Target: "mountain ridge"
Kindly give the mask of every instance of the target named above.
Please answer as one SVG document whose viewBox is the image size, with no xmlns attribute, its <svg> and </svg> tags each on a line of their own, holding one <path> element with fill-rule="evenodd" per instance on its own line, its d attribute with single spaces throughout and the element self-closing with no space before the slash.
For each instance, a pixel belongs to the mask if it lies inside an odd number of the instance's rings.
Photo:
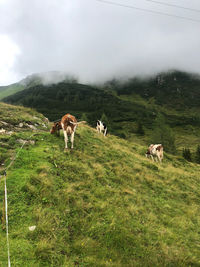
<svg viewBox="0 0 200 267">
<path fill-rule="evenodd" d="M 69 113 L 73 114 L 79 119 L 86 120 L 90 126 L 95 127 L 96 119 L 102 119 L 107 124 L 109 133 L 131 140 L 135 139 L 147 145 L 153 142 L 164 144 L 166 149 L 172 153 L 182 153 L 183 149 L 188 148 L 194 153 L 199 142 L 200 128 L 200 80 L 198 75 L 177 71 L 164 72 L 153 77 L 143 78 L 134 78 L 127 81 L 121 81 L 113 80 L 98 86 L 81 84 L 71 80 L 49 85 L 45 85 L 37 84 L 37 80 L 33 80 L 32 85 L 23 90 L 3 99 L 6 103 L 22 105 L 33 108 L 42 113 L 52 121 L 60 119 L 64 114 Z M 160 122 L 163 126 L 162 127 L 156 122 L 161 116 Z"/>
<path fill-rule="evenodd" d="M 200 81 L 199 76 L 193 74 L 177 71 L 172 71 L 168 73 L 161 73 L 154 77 L 144 79 L 138 78 L 134 78 L 126 82 L 122 82 L 115 80 L 110 81 L 100 86 L 96 86 L 86 85 L 75 82 L 62 82 L 57 84 L 45 85 L 38 84 L 27 88 L 17 93 L 3 99 L 3 101 L 13 104 L 22 105 L 36 109 L 51 120 L 58 120 L 68 112 L 80 119 L 83 117 L 88 121 L 90 125 L 94 127 L 97 119 L 103 118 L 108 126 L 109 132 L 124 138 L 131 140 L 138 137 L 138 129 L 143 128 L 141 138 L 143 143 L 151 143 L 155 125 L 156 118 L 161 115 L 164 116 L 165 122 L 174 132 L 176 144 L 180 154 L 185 145 L 194 150 L 200 133 Z M 184 136 L 188 135 L 187 139 L 188 143 L 186 145 L 182 133 L 184 131 Z M 165 142 L 161 140 L 156 142 Z"/>
</svg>

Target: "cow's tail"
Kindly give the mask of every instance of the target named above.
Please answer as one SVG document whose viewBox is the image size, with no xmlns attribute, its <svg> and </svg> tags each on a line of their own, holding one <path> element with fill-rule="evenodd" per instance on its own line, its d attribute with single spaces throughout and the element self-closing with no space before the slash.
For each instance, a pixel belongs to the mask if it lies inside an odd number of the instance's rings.
<svg viewBox="0 0 200 267">
<path fill-rule="evenodd" d="M 86 121 L 74 122 L 70 121 L 71 124 L 76 125 L 88 123 Z"/>
</svg>

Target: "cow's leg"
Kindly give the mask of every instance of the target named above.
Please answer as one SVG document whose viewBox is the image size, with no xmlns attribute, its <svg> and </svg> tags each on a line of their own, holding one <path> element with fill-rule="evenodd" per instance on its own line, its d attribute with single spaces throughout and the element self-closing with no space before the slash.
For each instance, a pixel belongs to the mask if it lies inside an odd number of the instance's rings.
<svg viewBox="0 0 200 267">
<path fill-rule="evenodd" d="M 154 158 L 152 154 L 151 157 L 152 161 L 154 161 Z"/>
<path fill-rule="evenodd" d="M 104 136 L 106 136 L 107 130 L 107 128 L 105 128 L 104 132 Z"/>
<path fill-rule="evenodd" d="M 68 136 L 66 131 L 63 131 L 64 134 L 65 146 L 66 151 L 68 148 L 67 144 L 68 142 Z"/>
<path fill-rule="evenodd" d="M 100 125 L 100 133 L 102 133 L 103 129 L 102 125 Z"/>
<path fill-rule="evenodd" d="M 57 130 L 56 135 L 59 136 L 60 136 L 60 130 Z"/>
<path fill-rule="evenodd" d="M 159 154 L 157 157 L 159 161 L 160 162 L 161 162 L 161 158 Z"/>
<path fill-rule="evenodd" d="M 74 132 L 72 132 L 71 137 L 71 149 L 73 149 L 74 137 Z"/>
</svg>

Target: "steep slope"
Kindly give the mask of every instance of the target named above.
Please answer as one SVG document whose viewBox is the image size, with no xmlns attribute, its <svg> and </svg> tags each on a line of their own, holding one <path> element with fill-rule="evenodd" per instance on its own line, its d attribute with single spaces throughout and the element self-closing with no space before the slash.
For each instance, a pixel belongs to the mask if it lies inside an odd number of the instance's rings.
<svg viewBox="0 0 200 267">
<path fill-rule="evenodd" d="M 107 83 L 108 88 L 115 91 L 120 95 L 130 95 L 134 93 L 137 94 L 146 99 L 154 98 L 156 104 L 161 105 L 165 105 L 171 108 L 181 110 L 179 109 L 199 108 L 200 98 L 200 75 L 180 71 L 176 70 L 172 70 L 174 71 L 163 72 L 156 75 L 154 77 L 144 78 L 135 77 L 124 83 L 120 83 L 119 81 L 112 81 Z"/>
<path fill-rule="evenodd" d="M 12 84 L 7 86 L 0 86 L 0 100 L 1 100 L 6 97 L 10 95 L 16 94 L 15 93 L 20 91 L 24 89 L 25 88 L 22 84 L 18 83 L 14 83 L 16 84 Z"/>
<path fill-rule="evenodd" d="M 74 77 L 63 72 L 55 71 L 48 71 L 50 72 L 37 73 L 30 75 L 18 82 L 7 86 L 0 86 L 0 100 L 2 100 L 4 98 L 14 94 L 27 88 L 39 85 L 45 84 L 47 85 L 60 82 L 62 81 L 69 82 L 76 82 L 76 80 Z"/>
<path fill-rule="evenodd" d="M 5 168 L 1 164 L 6 162 L 11 157 L 14 152 L 14 149 L 20 146 L 21 137 L 24 138 L 28 137 L 33 129 L 42 130 L 47 129 L 48 125 L 48 120 L 43 115 L 39 113 L 34 110 L 28 108 L 18 107 L 6 104 L 0 102 L 0 130 L 1 128 L 0 135 L 0 169 Z"/>
<path fill-rule="evenodd" d="M 35 145 L 27 145 L 19 154 L 7 176 L 9 219 L 9 231 L 11 260 L 14 266 L 129 266 L 198 266 L 200 261 L 199 248 L 200 240 L 199 229 L 200 225 L 199 206 L 200 200 L 199 165 L 188 163 L 181 158 L 165 154 L 165 158 L 163 164 L 154 163 L 144 157 L 145 147 L 133 142 L 129 142 L 111 135 L 105 138 L 97 134 L 95 130 L 88 126 L 79 126 L 75 138 L 75 150 L 63 153 L 64 144 L 63 137 L 58 138 L 44 131 L 37 131 L 31 139 L 36 141 Z M 0 230 L 0 261 L 3 266 L 7 263 L 6 236 L 4 228 L 6 224 L 2 224 Z M 0 183 L 0 209 L 2 212 L 4 184 L 1 178 Z M 23 131 L 15 135 L 27 137 L 30 133 Z M 36 225 L 35 231 L 31 232 L 27 227 Z M 2 137 L 5 141 L 10 138 Z"/>
<path fill-rule="evenodd" d="M 46 116 L 51 120 L 55 120 L 61 118 L 66 112 L 70 112 L 80 118 L 84 112 L 85 113 L 91 125 L 95 125 L 97 119 L 101 117 L 104 112 L 109 119 L 109 131 L 117 134 L 121 131 L 119 122 L 127 121 L 134 122 L 143 117 L 143 122 L 148 126 L 149 120 L 154 118 L 150 107 L 147 111 L 143 107 L 143 105 L 135 103 L 134 105 L 128 101 L 120 99 L 112 93 L 91 86 L 74 83 L 61 83 L 47 86 L 40 85 L 29 88 L 4 99 L 5 102 L 13 104 L 17 104 L 35 108 Z"/>
<path fill-rule="evenodd" d="M 26 89 L 3 99 L 8 103 L 22 105 L 34 108 L 46 116 L 51 120 L 56 120 L 62 117 L 65 113 L 69 112 L 79 118 L 84 117 L 83 119 L 88 121 L 91 126 L 94 127 L 97 119 L 100 119 L 103 115 L 108 128 L 109 132 L 118 136 L 131 140 L 137 140 L 147 144 L 151 143 L 153 138 L 157 140 L 152 142 L 159 142 L 165 144 L 165 140 L 159 140 L 153 136 L 155 128 L 155 121 L 159 114 L 163 115 L 165 119 L 165 123 L 172 129 L 175 142 L 176 151 L 180 154 L 185 146 L 191 149 L 193 153 L 196 149 L 199 141 L 200 127 L 199 103 L 200 91 L 200 81 L 198 76 L 181 72 L 175 71 L 174 72 L 162 73 L 154 77 L 146 79 L 136 78 L 125 83 L 121 83 L 117 81 L 112 81 L 105 84 L 101 87 L 97 87 L 79 84 L 74 81 L 48 85 L 37 85 L 38 79 L 28 80 Z M 138 133 L 139 126 L 142 126 L 145 134 L 141 135 Z"/>
</svg>

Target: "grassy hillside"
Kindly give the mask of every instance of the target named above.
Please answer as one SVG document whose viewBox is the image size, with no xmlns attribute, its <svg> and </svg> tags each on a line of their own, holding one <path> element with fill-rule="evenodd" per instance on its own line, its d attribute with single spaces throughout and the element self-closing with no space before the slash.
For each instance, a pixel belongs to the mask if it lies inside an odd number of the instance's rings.
<svg viewBox="0 0 200 267">
<path fill-rule="evenodd" d="M 24 89 L 25 88 L 22 84 L 16 83 L 14 84 L 13 84 L 6 86 L 0 86 L 0 100 L 1 100 L 6 97 L 14 94 Z"/>
<path fill-rule="evenodd" d="M 67 153 L 63 152 L 64 145 L 63 136 L 57 137 L 51 135 L 41 127 L 44 119 L 33 111 L 18 107 L 18 116 L 13 116 L 14 107 L 1 104 L 1 113 L 8 114 L 8 108 L 12 108 L 12 120 L 14 125 L 24 120 L 29 113 L 29 123 L 33 120 L 38 120 L 39 129 L 31 139 L 37 142 L 33 145 L 26 145 L 9 171 L 7 176 L 10 243 L 11 259 L 12 266 L 139 266 L 199 266 L 200 262 L 199 248 L 200 244 L 200 217 L 199 213 L 200 195 L 200 188 L 199 177 L 200 165 L 189 163 L 181 158 L 165 154 L 163 164 L 154 163 L 144 157 L 146 147 L 135 142 L 130 142 L 111 135 L 105 138 L 97 134 L 95 130 L 88 126 L 79 126 L 75 138 L 75 149 Z M 1 142 L 9 155 L 5 160 L 5 164 L 9 164 L 10 158 L 20 145 L 16 142 L 19 138 L 29 140 L 32 132 L 25 127 L 10 136 L 0 135 Z M 7 258 L 5 224 L 3 219 L 0 229 L 0 266 L 6 266 Z M 4 188 L 3 179 L 0 179 L 0 213 L 2 218 Z M 36 225 L 35 231 L 31 232 L 27 227 Z M 5 120 L 12 125 L 8 115 Z"/>
<path fill-rule="evenodd" d="M 131 102 L 119 98 L 110 92 L 86 85 L 74 83 L 60 83 L 49 86 L 38 85 L 24 90 L 4 99 L 5 102 L 34 108 L 46 116 L 51 120 L 55 120 L 60 118 L 67 112 L 69 112 L 80 118 L 84 112 L 87 117 L 87 121 L 89 121 L 90 125 L 95 126 L 96 120 L 101 118 L 102 114 L 105 113 L 108 119 L 109 131 L 118 135 L 125 132 L 122 122 L 130 122 L 131 124 L 137 122 L 139 118 L 142 118 L 144 123 L 148 126 L 150 120 L 152 121 L 155 116 L 150 106 L 147 110 L 143 108 L 143 105 L 135 103 L 134 106 Z"/>
<path fill-rule="evenodd" d="M 2 100 L 4 98 L 14 94 L 27 88 L 28 88 L 43 84 L 48 84 L 57 83 L 60 81 L 71 82 L 75 82 L 76 80 L 74 77 L 62 72 L 56 71 L 49 71 L 51 72 L 36 73 L 28 76 L 22 80 L 17 83 L 12 84 L 7 86 L 0 86 L 0 100 Z"/>
<path fill-rule="evenodd" d="M 14 95 L 14 94 L 23 90 L 30 87 L 35 86 L 39 84 L 42 84 L 42 78 L 38 75 L 40 74 L 34 74 L 29 76 L 28 76 L 24 79 L 20 81 L 17 83 L 12 84 L 7 86 L 0 86 L 0 100 L 2 100 L 4 98 Z"/>
<path fill-rule="evenodd" d="M 61 83 L 43 86 L 41 79 L 37 76 L 31 76 L 25 80 L 24 85 L 26 90 L 17 93 L 7 97 L 3 100 L 9 103 L 22 105 L 35 108 L 46 116 L 52 120 L 58 119 L 66 111 L 66 107 L 77 116 L 84 111 L 88 117 L 89 121 L 96 121 L 96 117 L 101 116 L 103 112 L 108 116 L 113 129 L 115 122 L 130 122 L 142 120 L 144 125 L 149 128 L 159 109 L 163 112 L 171 126 L 178 125 L 190 125 L 200 126 L 199 108 L 200 96 L 200 78 L 191 74 L 175 71 L 173 72 L 159 74 L 154 77 L 144 79 L 140 78 L 133 78 L 126 82 L 114 81 L 107 82 L 103 86 L 99 87 L 90 86 L 66 81 Z"/>
<path fill-rule="evenodd" d="M 158 116 L 162 114 L 168 127 L 167 133 L 171 130 L 175 146 L 171 145 L 173 147 L 169 151 L 176 151 L 180 155 L 184 147 L 190 148 L 193 153 L 193 158 L 199 142 L 200 126 L 199 104 L 200 90 L 200 81 L 198 77 L 194 75 L 176 71 L 173 72 L 162 73 L 154 77 L 146 79 L 136 78 L 124 83 L 117 81 L 112 81 L 105 84 L 101 87 L 97 87 L 79 84 L 74 81 L 48 85 L 46 86 L 39 84 L 39 80 L 27 80 L 28 85 L 25 90 L 19 92 L 4 99 L 5 102 L 34 108 L 46 116 L 51 120 L 56 120 L 62 117 L 65 113 L 69 112 L 80 119 L 84 115 L 83 119 L 88 121 L 91 127 L 95 127 L 96 120 L 101 118 L 105 113 L 104 120 L 108 127 L 109 133 L 119 136 L 131 141 L 137 139 L 137 141 L 147 145 L 153 142 L 164 144 L 167 150 L 170 142 L 153 136 L 155 132 L 155 123 Z M 138 130 L 140 125 L 144 130 L 142 136 Z"/>
</svg>

